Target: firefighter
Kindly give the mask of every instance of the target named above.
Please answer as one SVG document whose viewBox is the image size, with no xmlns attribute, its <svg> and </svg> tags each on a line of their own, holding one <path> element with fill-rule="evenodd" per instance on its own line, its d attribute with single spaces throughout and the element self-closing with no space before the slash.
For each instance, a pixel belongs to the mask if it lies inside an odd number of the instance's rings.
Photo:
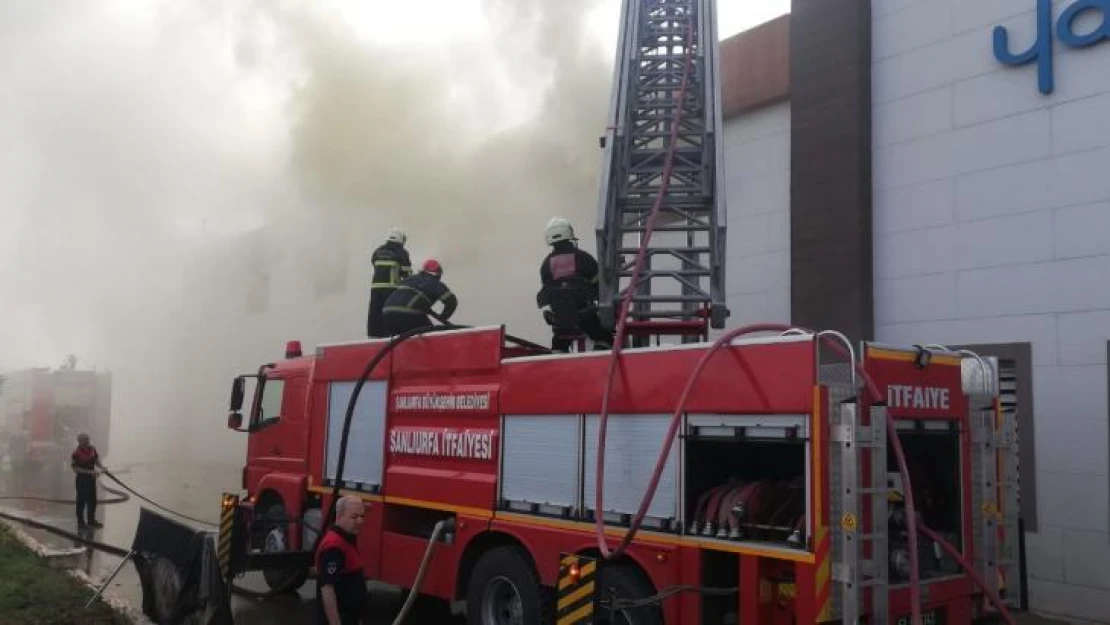
<svg viewBox="0 0 1110 625">
<path fill-rule="evenodd" d="M 398 228 L 391 228 L 388 232 L 386 242 L 374 250 L 371 258 L 373 275 L 372 276 L 367 324 L 367 333 L 370 338 L 379 338 L 388 336 L 382 313 L 385 303 L 401 281 L 411 275 L 412 269 L 409 255 L 404 246 L 407 240 L 406 234 Z"/>
<path fill-rule="evenodd" d="M 599 317 L 597 301 L 599 297 L 599 269 L 597 261 L 591 254 L 578 248 L 573 228 L 566 218 L 555 217 L 546 225 L 545 240 L 553 249 L 541 264 L 540 273 L 542 286 L 537 295 L 537 306 L 542 309 L 545 321 L 552 327 L 552 351 L 568 352 L 575 337 L 582 333 L 594 341 L 594 350 L 612 349 L 613 333 L 604 327 Z"/>
<path fill-rule="evenodd" d="M 359 624 L 366 607 L 367 591 L 362 559 L 357 546 L 357 538 L 365 519 L 365 508 L 361 499 L 354 496 L 344 496 L 337 501 L 335 523 L 325 531 L 318 544 L 315 555 L 315 563 L 318 577 L 316 595 L 318 603 L 317 614 L 317 623 L 321 625 L 338 625 Z"/>
<path fill-rule="evenodd" d="M 442 321 L 448 320 L 457 308 L 457 298 L 441 280 L 443 271 L 438 261 L 429 258 L 423 265 L 420 272 L 402 281 L 393 294 L 391 294 L 383 309 L 384 320 L 390 335 L 395 335 L 411 330 L 432 325 L 429 314 L 434 315 Z M 431 308 L 437 302 L 441 302 L 443 306 L 442 312 L 437 314 Z"/>
<path fill-rule="evenodd" d="M 91 445 L 87 434 L 81 433 L 77 437 L 78 445 L 71 456 L 71 467 L 76 475 L 75 481 L 76 493 L 76 511 L 78 523 L 78 528 L 83 529 L 87 527 L 99 528 L 103 525 L 96 521 L 95 516 L 97 504 L 97 468 L 103 469 L 98 453 L 95 447 Z"/>
</svg>

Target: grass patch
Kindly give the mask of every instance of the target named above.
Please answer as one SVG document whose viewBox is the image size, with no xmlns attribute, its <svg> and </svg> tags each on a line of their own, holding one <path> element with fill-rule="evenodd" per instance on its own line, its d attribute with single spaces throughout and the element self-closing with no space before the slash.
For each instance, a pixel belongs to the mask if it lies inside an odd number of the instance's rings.
<svg viewBox="0 0 1110 625">
<path fill-rule="evenodd" d="M 0 624 L 5 625 L 123 625 L 130 622 L 99 600 L 86 610 L 84 606 L 93 592 L 64 571 L 52 568 L 15 538 L 6 527 L 0 524 Z"/>
</svg>

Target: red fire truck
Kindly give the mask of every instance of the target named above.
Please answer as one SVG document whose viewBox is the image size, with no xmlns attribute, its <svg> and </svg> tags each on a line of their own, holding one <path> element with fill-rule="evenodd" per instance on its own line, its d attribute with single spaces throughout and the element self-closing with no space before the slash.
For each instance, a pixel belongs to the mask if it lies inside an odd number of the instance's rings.
<svg viewBox="0 0 1110 625">
<path fill-rule="evenodd" d="M 67 363 L 56 369 L 41 367 L 6 372 L 0 376 L 0 460 L 9 471 L 31 476 L 48 477 L 53 474 L 68 475 L 68 458 L 79 432 L 88 433 L 103 455 L 108 454 L 111 406 L 111 373 L 101 371 L 78 369 L 72 356 Z"/>
<path fill-rule="evenodd" d="M 228 426 L 249 433 L 248 454 L 242 480 L 245 496 L 227 494 L 219 557 L 229 576 L 261 568 L 272 587 L 297 587 L 309 576 L 311 549 L 335 493 L 357 495 L 369 504 L 360 540 L 367 577 L 410 589 L 426 547 L 433 555 L 419 592 L 453 602 L 473 625 L 607 622 L 707 624 L 734 623 L 909 623 L 911 592 L 919 595 L 925 624 L 967 625 L 990 611 L 972 575 L 1011 598 L 1018 595 L 1016 474 L 1013 451 L 1014 423 L 998 408 L 997 362 L 936 347 L 897 348 L 865 342 L 858 351 L 836 334 L 796 331 L 739 337 L 708 358 L 684 406 L 678 404 L 691 372 L 711 347 L 706 343 L 633 349 L 623 353 L 613 384 L 604 457 L 602 517 L 609 550 L 625 535 L 645 497 L 657 458 L 664 466 L 636 537 L 619 557 L 604 558 L 595 531 L 599 414 L 611 353 L 552 354 L 514 342 L 500 326 L 435 332 L 392 343 L 383 339 L 321 346 L 308 355 L 293 341 L 283 359 L 235 380 Z M 911 585 L 908 518 L 895 447 L 888 445 L 888 417 L 896 429 L 916 504 L 919 584 Z M 245 425 L 240 414 L 247 379 L 257 380 Z M 930 535 L 954 546 L 972 568 L 966 572 Z M 352 392 L 373 358 L 380 359 L 351 406 Z M 428 546 L 433 527 L 442 521 L 449 529 Z M 347 413 L 352 414 L 345 450 L 340 446 Z M 677 409 L 677 437 L 667 437 Z"/>
</svg>

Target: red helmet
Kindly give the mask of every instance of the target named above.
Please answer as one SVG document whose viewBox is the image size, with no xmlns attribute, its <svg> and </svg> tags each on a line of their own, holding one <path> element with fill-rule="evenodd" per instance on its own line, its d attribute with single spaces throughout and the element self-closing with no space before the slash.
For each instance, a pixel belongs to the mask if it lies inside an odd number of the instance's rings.
<svg viewBox="0 0 1110 625">
<path fill-rule="evenodd" d="M 441 276 L 443 272 L 440 263 L 434 259 L 427 259 L 422 266 L 422 271 L 426 273 L 433 274 L 437 276 Z"/>
</svg>

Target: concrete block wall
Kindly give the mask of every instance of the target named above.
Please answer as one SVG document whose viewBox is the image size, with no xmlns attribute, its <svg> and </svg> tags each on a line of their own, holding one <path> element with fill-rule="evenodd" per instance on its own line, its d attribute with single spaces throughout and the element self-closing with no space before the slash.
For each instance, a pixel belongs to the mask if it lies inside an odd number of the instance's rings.
<svg viewBox="0 0 1110 625">
<path fill-rule="evenodd" d="M 754 322 L 790 322 L 790 147 L 791 111 L 789 101 L 777 104 L 741 114 L 725 121 L 725 181 L 728 212 L 726 294 L 731 313 L 727 325 L 734 327 Z"/>
<path fill-rule="evenodd" d="M 1110 623 L 1110 464 L 1108 460 L 1107 341 L 1110 337 L 1110 67 L 1110 41 L 1078 51 L 1055 42 L 1055 93 L 1039 93 L 1035 65 L 1012 69 L 995 62 L 991 31 L 997 24 L 1009 28 L 1012 51 L 1023 52 L 1032 43 L 1036 26 L 1035 0 L 873 0 L 873 134 L 876 339 L 894 342 L 987 343 L 1032 342 L 1038 532 L 1027 534 L 1031 608 L 1049 613 Z M 1104 17 L 1096 9 L 1077 21 L 1076 33 L 1093 32 Z M 1057 0 L 1052 14 L 1057 18 L 1073 0 Z"/>
</svg>

